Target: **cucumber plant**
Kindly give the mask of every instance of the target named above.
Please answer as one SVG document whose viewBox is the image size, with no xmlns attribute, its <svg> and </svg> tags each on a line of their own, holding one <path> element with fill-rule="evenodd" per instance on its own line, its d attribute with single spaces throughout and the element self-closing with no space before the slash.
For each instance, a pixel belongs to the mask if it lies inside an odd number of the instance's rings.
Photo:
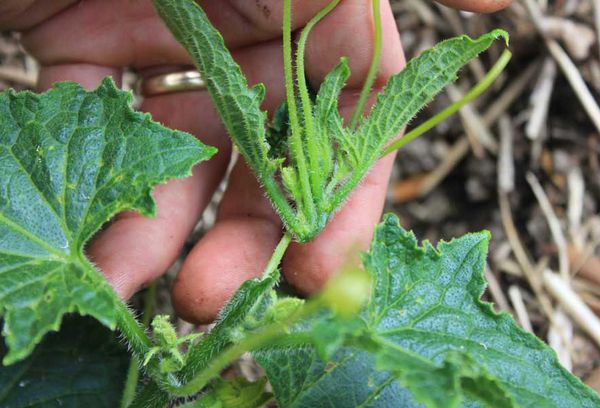
<svg viewBox="0 0 600 408">
<path fill-rule="evenodd" d="M 245 282 L 224 307 L 213 329 L 203 337 L 194 335 L 178 338 L 167 317 L 157 316 L 148 331 L 109 286 L 84 253 L 86 242 L 115 214 L 128 208 L 152 216 L 155 207 L 150 194 L 153 185 L 189 175 L 192 166 L 216 153 L 186 133 L 166 129 L 130 107 L 131 97 L 106 78 L 96 91 L 87 92 L 75 83 L 60 83 L 44 94 L 8 91 L 0 94 L 0 307 L 4 322 L 3 368 L 0 372 L 0 405 L 14 407 L 38 405 L 83 405 L 155 407 L 175 405 L 194 407 L 261 407 L 274 399 L 282 407 L 503 406 L 599 406 L 599 397 L 561 366 L 554 352 L 534 336 L 521 330 L 507 314 L 495 314 L 490 305 L 480 300 L 485 284 L 483 273 L 490 233 L 470 234 L 434 247 L 426 242 L 419 246 L 413 234 L 402 229 L 396 216 L 387 215 L 377 228 L 370 250 L 362 257 L 362 268 L 347 266 L 314 298 L 306 301 L 277 292 L 280 262 L 291 241 L 307 242 L 319 234 L 378 158 L 406 144 L 480 94 L 499 75 L 511 56 L 508 51 L 467 97 L 396 141 L 395 136 L 419 110 L 456 77 L 460 68 L 500 38 L 509 39 L 501 29 L 474 39 L 464 36 L 444 41 L 408 63 L 406 69 L 391 78 L 366 117 L 362 113 L 378 68 L 381 39 L 378 0 L 373 0 L 376 31 L 373 61 L 353 118 L 346 124 L 338 113 L 337 98 L 351 72 L 343 57 L 313 96 L 309 91 L 304 72 L 304 49 L 311 29 L 340 2 L 333 0 L 303 29 L 294 59 L 291 40 L 291 0 L 284 0 L 284 60 L 287 97 L 270 124 L 260 107 L 265 91 L 261 84 L 250 88 L 218 32 L 193 0 L 153 0 L 158 13 L 191 56 L 208 85 L 208 91 L 232 139 L 265 190 L 286 229 L 261 278 Z M 79 333 L 70 316 L 65 332 L 71 345 L 88 345 L 73 349 L 74 361 L 56 360 L 61 334 L 45 334 L 58 330 L 65 314 L 89 315 L 113 331 L 117 329 L 132 355 L 126 382 L 121 357 L 129 355 L 117 345 L 94 347 L 99 342 L 110 343 L 110 333 L 88 329 Z M 255 382 L 221 378 L 221 371 L 248 351 L 265 370 L 265 377 Z M 119 377 L 109 370 L 96 376 L 85 363 L 96 353 L 111 352 L 110 368 L 124 373 Z M 58 365 L 71 374 L 65 383 L 39 374 Z M 268 380 L 273 392 L 264 391 Z"/>
</svg>

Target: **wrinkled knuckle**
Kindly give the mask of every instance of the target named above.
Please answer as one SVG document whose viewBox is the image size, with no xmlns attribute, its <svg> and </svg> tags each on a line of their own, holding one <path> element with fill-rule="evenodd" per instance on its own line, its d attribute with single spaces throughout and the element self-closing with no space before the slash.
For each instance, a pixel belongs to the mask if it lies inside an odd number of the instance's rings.
<svg viewBox="0 0 600 408">
<path fill-rule="evenodd" d="M 27 1 L 19 0 L 15 0 L 13 1 L 9 0 L 0 2 L 0 15 L 2 16 L 2 20 L 4 21 L 17 16 L 25 11 L 30 7 L 34 0 L 25 0 Z"/>
<path fill-rule="evenodd" d="M 248 7 L 249 2 L 247 0 L 243 0 L 243 3 L 236 0 L 230 0 L 226 2 L 230 7 L 239 17 L 243 22 L 257 32 L 261 32 L 272 35 L 279 33 L 280 29 L 278 25 L 273 26 L 273 21 L 271 18 L 271 11 L 266 5 L 262 5 L 258 2 L 256 2 L 256 7 Z"/>
</svg>

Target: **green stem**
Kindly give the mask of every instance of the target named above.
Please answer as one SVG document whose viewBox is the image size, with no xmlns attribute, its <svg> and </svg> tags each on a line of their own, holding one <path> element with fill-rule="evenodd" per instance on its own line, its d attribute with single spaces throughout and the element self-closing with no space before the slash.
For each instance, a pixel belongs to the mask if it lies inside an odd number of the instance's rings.
<svg viewBox="0 0 600 408">
<path fill-rule="evenodd" d="M 271 275 L 276 270 L 280 263 L 292 239 L 292 234 L 286 231 L 278 244 L 275 249 L 268 263 L 263 272 L 262 277 L 264 278 Z"/>
<path fill-rule="evenodd" d="M 303 111 L 305 130 L 305 138 L 311 170 L 310 176 L 313 195 L 318 203 L 323 193 L 321 185 L 321 181 L 324 176 L 318 167 L 320 154 L 316 141 L 317 135 L 316 135 L 313 112 L 306 79 L 304 58 L 306 45 L 309 34 L 316 24 L 320 21 L 337 6 L 340 0 L 333 0 L 309 21 L 301 32 L 296 53 L 296 66 L 297 82 Z"/>
<path fill-rule="evenodd" d="M 139 376 L 140 359 L 137 355 L 133 355 L 131 360 L 128 371 L 122 398 L 121 401 L 121 408 L 126 408 L 130 406 L 136 394 L 137 387 Z M 144 296 L 144 308 L 142 314 L 142 324 L 144 327 L 148 327 L 152 316 L 154 312 L 154 306 L 156 298 L 156 282 L 153 282 L 148 289 Z"/>
<path fill-rule="evenodd" d="M 364 109 L 376 78 L 380 63 L 382 47 L 382 30 L 380 4 L 380 0 L 372 0 L 375 33 L 373 54 L 369 71 L 351 119 L 349 126 L 350 129 L 356 129 L 364 112 Z"/>
<path fill-rule="evenodd" d="M 127 340 L 135 355 L 141 358 L 143 358 L 152 346 L 152 342 L 146 333 L 145 328 L 140 325 L 140 324 L 132 314 L 125 303 L 120 300 L 117 312 L 117 326 Z"/>
<path fill-rule="evenodd" d="M 220 375 L 221 372 L 234 361 L 238 359 L 246 352 L 259 349 L 273 343 L 285 342 L 285 338 L 289 336 L 289 327 L 295 323 L 313 314 L 322 308 L 321 303 L 316 299 L 307 303 L 294 314 L 287 319 L 285 323 L 279 322 L 272 323 L 250 334 L 245 338 L 232 345 L 217 356 L 206 369 L 201 372 L 194 378 L 183 386 L 177 387 L 169 387 L 169 392 L 175 396 L 187 396 L 195 394 L 204 388 L 211 380 Z M 303 337 L 302 340 L 307 341 L 309 338 Z"/>
<path fill-rule="evenodd" d="M 479 83 L 468 92 L 465 96 L 422 124 L 411 131 L 404 136 L 387 146 L 379 157 L 385 156 L 401 148 L 410 142 L 436 126 L 444 120 L 458 112 L 460 109 L 474 100 L 492 85 L 492 84 L 503 71 L 512 57 L 510 50 L 505 50 L 496 63 Z"/>
<path fill-rule="evenodd" d="M 232 345 L 213 359 L 211 363 L 194 378 L 189 382 L 184 385 L 177 386 L 172 383 L 164 382 L 163 384 L 173 395 L 180 396 L 184 396 L 194 394 L 202 389 L 210 380 L 219 375 L 222 370 L 238 358 L 245 352 L 269 343 L 274 339 L 278 339 L 288 332 L 286 329 L 292 323 L 289 319 L 285 324 L 279 323 L 265 326 L 242 341 Z M 262 274 L 263 278 L 268 277 L 276 271 L 288 247 L 292 240 L 291 234 L 287 231 L 280 240 Z M 316 309 L 312 306 L 306 310 L 311 313 Z M 296 319 L 302 318 L 306 314 L 301 314 Z"/>
<path fill-rule="evenodd" d="M 284 223 L 287 230 L 296 231 L 300 229 L 297 216 L 282 192 L 274 177 L 270 174 L 266 177 L 261 178 L 261 183 L 270 198 L 275 209 Z"/>
<path fill-rule="evenodd" d="M 291 0 L 284 0 L 283 33 L 284 74 L 290 124 L 291 129 L 290 146 L 295 163 L 297 167 L 301 188 L 303 192 L 303 206 L 307 213 L 303 213 L 311 224 L 316 220 L 316 209 L 311 190 L 309 173 L 302 141 L 302 129 L 299 122 L 298 112 L 296 102 L 293 75 L 292 55 Z"/>
</svg>

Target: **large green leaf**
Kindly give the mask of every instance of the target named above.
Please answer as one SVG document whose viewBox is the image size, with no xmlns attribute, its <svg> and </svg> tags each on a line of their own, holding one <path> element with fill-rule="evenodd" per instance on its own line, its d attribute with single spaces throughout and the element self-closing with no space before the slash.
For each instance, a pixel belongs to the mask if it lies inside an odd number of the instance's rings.
<svg viewBox="0 0 600 408">
<path fill-rule="evenodd" d="M 119 406 L 129 363 L 129 355 L 125 346 L 118 341 L 115 334 L 90 318 L 68 317 L 63 324 L 59 333 L 50 333 L 27 359 L 10 367 L 0 367 L 0 406 L 5 408 L 50 407 L 76 408 L 85 406 L 110 408 Z M 0 340 L 0 357 L 8 351 Z"/>
<path fill-rule="evenodd" d="M 126 209 L 136 210 L 145 215 L 154 215 L 155 207 L 151 194 L 153 186 L 169 179 L 189 176 L 193 164 L 211 157 L 216 150 L 203 145 L 191 135 L 167 129 L 151 121 L 150 115 L 134 112 L 130 107 L 132 95 L 118 90 L 108 77 L 95 91 L 87 92 L 75 83 L 59 83 L 51 90 L 41 95 L 25 92 L 8 91 L 0 94 L 0 312 L 5 318 L 3 333 L 10 351 L 4 358 L 4 363 L 9 364 L 27 356 L 47 331 L 58 329 L 63 314 L 70 312 L 91 315 L 109 327 L 115 328 L 117 310 L 124 309 L 114 292 L 83 254 L 85 244 L 97 230 L 115 214 Z"/>
<path fill-rule="evenodd" d="M 489 233 L 470 234 L 447 243 L 442 241 L 435 250 L 428 242 L 419 247 L 413 234 L 401 229 L 397 217 L 389 215 L 378 227 L 370 252 L 364 256 L 364 264 L 374 281 L 371 299 L 360 319 L 364 329 L 362 335 L 348 338 L 345 346 L 325 362 L 321 362 L 316 351 L 309 347 L 297 350 L 275 348 L 257 353 L 258 360 L 265 369 L 280 404 L 287 407 L 394 406 L 414 405 L 398 385 L 410 390 L 415 400 L 435 407 L 450 407 L 458 404 L 477 405 L 482 402 L 490 406 L 594 407 L 600 404 L 598 396 L 560 365 L 554 352 L 536 337 L 521 330 L 508 314 L 496 314 L 489 304 L 479 300 L 485 286 L 483 273 L 489 238 Z M 370 356 L 360 350 L 370 351 Z"/>
</svg>

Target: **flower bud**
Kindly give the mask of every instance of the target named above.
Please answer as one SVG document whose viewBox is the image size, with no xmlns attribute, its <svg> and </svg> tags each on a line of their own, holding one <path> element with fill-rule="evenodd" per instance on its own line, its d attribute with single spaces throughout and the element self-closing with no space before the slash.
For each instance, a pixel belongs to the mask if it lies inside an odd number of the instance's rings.
<svg viewBox="0 0 600 408">
<path fill-rule="evenodd" d="M 365 270 L 354 267 L 349 267 L 344 269 L 329 281 L 320 295 L 319 300 L 342 318 L 349 318 L 360 312 L 361 308 L 367 301 L 370 295 L 371 287 L 371 279 L 369 275 Z"/>
</svg>

